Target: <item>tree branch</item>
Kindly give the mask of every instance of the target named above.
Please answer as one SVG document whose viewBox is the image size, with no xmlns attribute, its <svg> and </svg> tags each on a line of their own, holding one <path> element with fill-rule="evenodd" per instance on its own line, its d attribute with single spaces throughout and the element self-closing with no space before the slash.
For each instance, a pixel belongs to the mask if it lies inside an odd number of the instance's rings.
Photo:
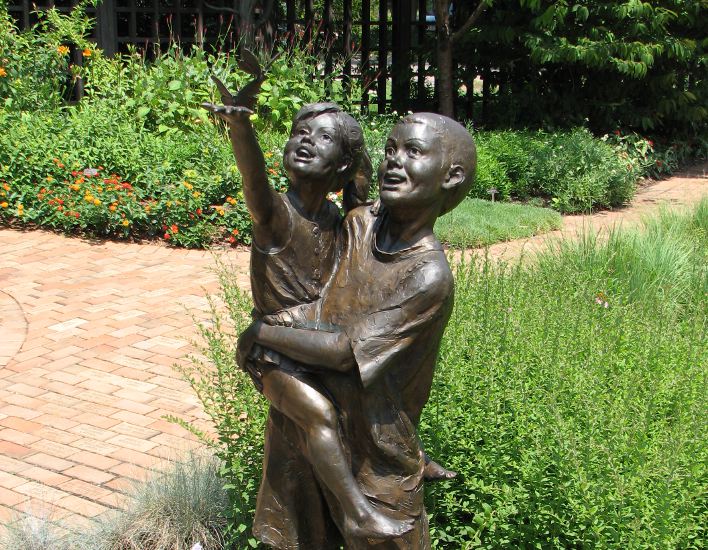
<svg viewBox="0 0 708 550">
<path fill-rule="evenodd" d="M 459 40 L 477 21 L 481 16 L 488 6 L 487 2 L 484 0 L 480 0 L 480 2 L 473 12 L 461 27 L 457 31 L 453 33 L 450 39 L 453 44 Z"/>
</svg>

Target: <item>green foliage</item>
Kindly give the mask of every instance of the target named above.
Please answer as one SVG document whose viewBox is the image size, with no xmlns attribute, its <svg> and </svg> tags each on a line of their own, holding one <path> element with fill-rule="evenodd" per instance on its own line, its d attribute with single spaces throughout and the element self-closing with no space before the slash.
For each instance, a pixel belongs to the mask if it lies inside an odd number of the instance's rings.
<svg viewBox="0 0 708 550">
<path fill-rule="evenodd" d="M 131 115 L 106 100 L 93 102 L 64 112 L 25 114 L 21 117 L 0 117 L 0 186 L 0 218 L 12 223 L 41 225 L 67 231 L 84 231 L 100 237 L 158 237 L 182 246 L 205 246 L 216 239 L 231 238 L 250 243 L 250 219 L 242 197 L 240 181 L 227 140 L 218 127 L 210 124 L 194 125 L 189 132 L 178 131 L 160 134 L 135 125 Z"/>
<path fill-rule="evenodd" d="M 708 120 L 708 81 L 706 77 L 706 5 L 699 0 L 672 0 L 660 3 L 639 2 L 632 0 L 571 3 L 563 1 L 527 1 L 495 0 L 472 30 L 468 32 L 455 52 L 462 65 L 460 76 L 466 83 L 471 75 L 480 75 L 498 91 L 481 114 L 486 126 L 562 127 L 585 125 L 600 134 L 617 127 L 672 136 L 697 136 L 705 133 Z M 474 6 L 454 1 L 458 10 L 463 14 Z"/>
<path fill-rule="evenodd" d="M 176 418 L 171 419 L 186 427 L 212 448 L 223 464 L 220 474 L 229 497 L 230 506 L 224 509 L 230 521 L 225 535 L 232 547 L 245 548 L 254 543 L 250 531 L 262 461 L 264 424 L 266 411 L 265 402 L 255 390 L 249 376 L 238 368 L 235 362 L 237 335 L 245 329 L 251 321 L 250 314 L 252 307 L 249 297 L 239 289 L 231 275 L 234 271 L 217 259 L 217 272 L 221 286 L 221 295 L 209 297 L 210 319 L 196 322 L 201 338 L 196 344 L 198 354 L 193 356 L 189 365 L 178 369 L 191 385 L 213 423 L 217 434 L 216 441 L 192 426 Z"/>
<path fill-rule="evenodd" d="M 707 200 L 691 215 L 667 214 L 648 223 L 644 233 L 617 233 L 607 240 L 589 238 L 550 251 L 534 265 L 499 266 L 476 258 L 457 270 L 455 309 L 444 339 L 433 392 L 422 421 L 421 437 L 429 453 L 460 473 L 456 480 L 427 487 L 427 505 L 435 547 L 442 548 L 596 548 L 702 548 L 706 535 L 706 420 L 705 365 L 708 360 L 706 349 L 705 265 L 708 236 L 706 229 Z"/>
<path fill-rule="evenodd" d="M 560 228 L 562 224 L 561 216 L 553 210 L 515 203 L 502 203 L 468 198 L 452 211 L 438 219 L 435 226 L 435 233 L 440 241 L 458 248 L 467 248 L 483 246 L 509 240 L 528 237 Z"/>
<path fill-rule="evenodd" d="M 481 132 L 476 134 L 479 158 L 478 180 L 469 194 L 482 198 L 489 197 L 488 188 L 497 188 L 503 200 L 510 197 L 525 198 L 532 196 L 540 196 L 548 199 L 552 207 L 564 213 L 588 211 L 592 209 L 620 206 L 627 203 L 634 194 L 636 181 L 644 172 L 648 164 L 633 151 L 632 157 L 625 148 L 616 148 L 592 136 L 586 129 L 576 129 L 569 132 Z"/>
<path fill-rule="evenodd" d="M 70 62 L 70 45 L 78 49 L 91 48 L 90 43 L 86 39 L 91 23 L 84 13 L 85 7 L 90 4 L 90 0 L 84 0 L 69 14 L 63 15 L 53 9 L 38 12 L 39 21 L 37 25 L 27 31 L 19 32 L 4 3 L 0 4 L 0 109 L 18 111 L 37 111 L 57 108 L 63 103 L 66 92 L 71 85 L 69 66 Z"/>
</svg>

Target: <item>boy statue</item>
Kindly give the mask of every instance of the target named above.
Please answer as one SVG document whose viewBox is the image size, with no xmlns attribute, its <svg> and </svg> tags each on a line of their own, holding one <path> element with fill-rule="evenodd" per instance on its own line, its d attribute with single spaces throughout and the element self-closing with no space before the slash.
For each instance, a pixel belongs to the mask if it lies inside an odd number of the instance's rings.
<svg viewBox="0 0 708 550">
<path fill-rule="evenodd" d="M 430 549 L 427 519 L 423 503 L 424 455 L 416 430 L 422 409 L 428 400 L 439 345 L 453 305 L 453 278 L 442 247 L 432 232 L 437 217 L 453 209 L 466 195 L 475 175 L 476 153 L 473 139 L 463 126 L 444 116 L 422 112 L 407 116 L 393 128 L 386 142 L 385 157 L 378 170 L 380 205 L 374 212 L 368 205 L 352 209 L 343 222 L 338 261 L 318 300 L 269 315 L 254 322 L 240 338 L 238 360 L 257 379 L 270 376 L 271 369 L 293 369 L 293 364 L 306 365 L 317 381 L 317 388 L 335 406 L 340 442 L 357 489 L 379 517 L 387 518 L 387 529 L 398 532 L 379 537 L 351 527 L 349 512 L 317 468 L 324 458 L 311 456 L 310 435 L 285 414 L 270 418 L 266 436 L 266 455 L 253 532 L 263 542 L 279 549 L 338 549 L 343 542 L 347 549 Z M 275 352 L 276 362 L 263 361 L 264 349 Z"/>
</svg>

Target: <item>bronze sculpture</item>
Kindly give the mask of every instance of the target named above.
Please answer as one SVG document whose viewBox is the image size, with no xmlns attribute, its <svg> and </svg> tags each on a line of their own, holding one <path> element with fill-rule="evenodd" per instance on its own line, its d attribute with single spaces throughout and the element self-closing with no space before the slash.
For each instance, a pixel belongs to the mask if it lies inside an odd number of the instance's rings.
<svg viewBox="0 0 708 550">
<path fill-rule="evenodd" d="M 407 116 L 390 134 L 379 176 L 381 203 L 375 214 L 368 205 L 351 210 L 340 229 L 339 219 L 324 196 L 330 191 L 348 184 L 351 197 L 361 197 L 362 181 L 366 179 L 366 157 L 358 124 L 331 104 L 308 105 L 297 116 L 283 157 L 292 185 L 287 195 L 277 195 L 267 184 L 264 161 L 248 119 L 249 110 L 238 105 L 206 107 L 228 121 L 237 162 L 244 178 L 244 195 L 254 215 L 254 248 L 252 254 L 252 280 L 257 319 L 239 340 L 239 361 L 273 405 L 267 426 L 264 471 L 253 528 L 258 539 L 279 549 L 338 548 L 343 540 L 348 548 L 429 548 L 428 531 L 422 500 L 422 485 L 426 462 L 415 429 L 423 407 L 428 398 L 437 351 L 452 304 L 452 277 L 441 246 L 431 231 L 437 215 L 457 205 L 474 177 L 475 156 L 473 139 L 458 123 L 435 114 Z"/>
</svg>

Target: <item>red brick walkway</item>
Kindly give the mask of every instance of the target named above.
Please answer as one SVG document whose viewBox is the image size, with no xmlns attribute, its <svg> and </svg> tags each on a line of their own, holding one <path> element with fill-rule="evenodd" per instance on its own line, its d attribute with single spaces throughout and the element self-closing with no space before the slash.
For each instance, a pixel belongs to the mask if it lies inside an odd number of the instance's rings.
<svg viewBox="0 0 708 550">
<path fill-rule="evenodd" d="M 204 423 L 204 415 L 191 389 L 170 366 L 191 350 L 185 339 L 194 334 L 193 322 L 183 306 L 197 312 L 206 310 L 205 290 L 213 293 L 217 287 L 211 253 L 123 243 L 95 243 L 41 231 L 24 232 L 0 229 L 0 525 L 17 512 L 48 515 L 74 525 L 117 505 L 128 480 L 142 477 L 163 458 L 173 458 L 196 444 L 186 431 L 161 419 L 167 413 Z M 708 193 L 705 165 L 698 172 L 660 182 L 642 190 L 631 208 L 616 212 L 565 219 L 566 231 L 585 223 L 601 227 L 610 221 L 637 220 L 637 215 L 663 201 L 673 204 L 692 204 Z M 544 237 L 492 247 L 494 253 L 508 258 L 548 239 Z M 228 251 L 226 260 L 234 264 L 239 282 L 247 286 L 248 253 L 244 251 Z"/>
<path fill-rule="evenodd" d="M 120 492 L 131 478 L 139 478 L 164 458 L 173 458 L 196 444 L 185 430 L 161 419 L 166 414 L 176 414 L 190 420 L 203 420 L 203 413 L 191 390 L 170 367 L 191 349 L 185 339 L 193 335 L 193 322 L 184 307 L 201 312 L 206 309 L 205 292 L 218 289 L 210 252 L 179 250 L 156 245 L 87 242 L 42 231 L 24 232 L 0 229 L 0 525 L 17 513 L 29 512 L 75 523 L 118 504 Z M 226 260 L 240 265 L 239 280 L 246 283 L 248 255 L 243 251 L 229 251 Z"/>
</svg>

